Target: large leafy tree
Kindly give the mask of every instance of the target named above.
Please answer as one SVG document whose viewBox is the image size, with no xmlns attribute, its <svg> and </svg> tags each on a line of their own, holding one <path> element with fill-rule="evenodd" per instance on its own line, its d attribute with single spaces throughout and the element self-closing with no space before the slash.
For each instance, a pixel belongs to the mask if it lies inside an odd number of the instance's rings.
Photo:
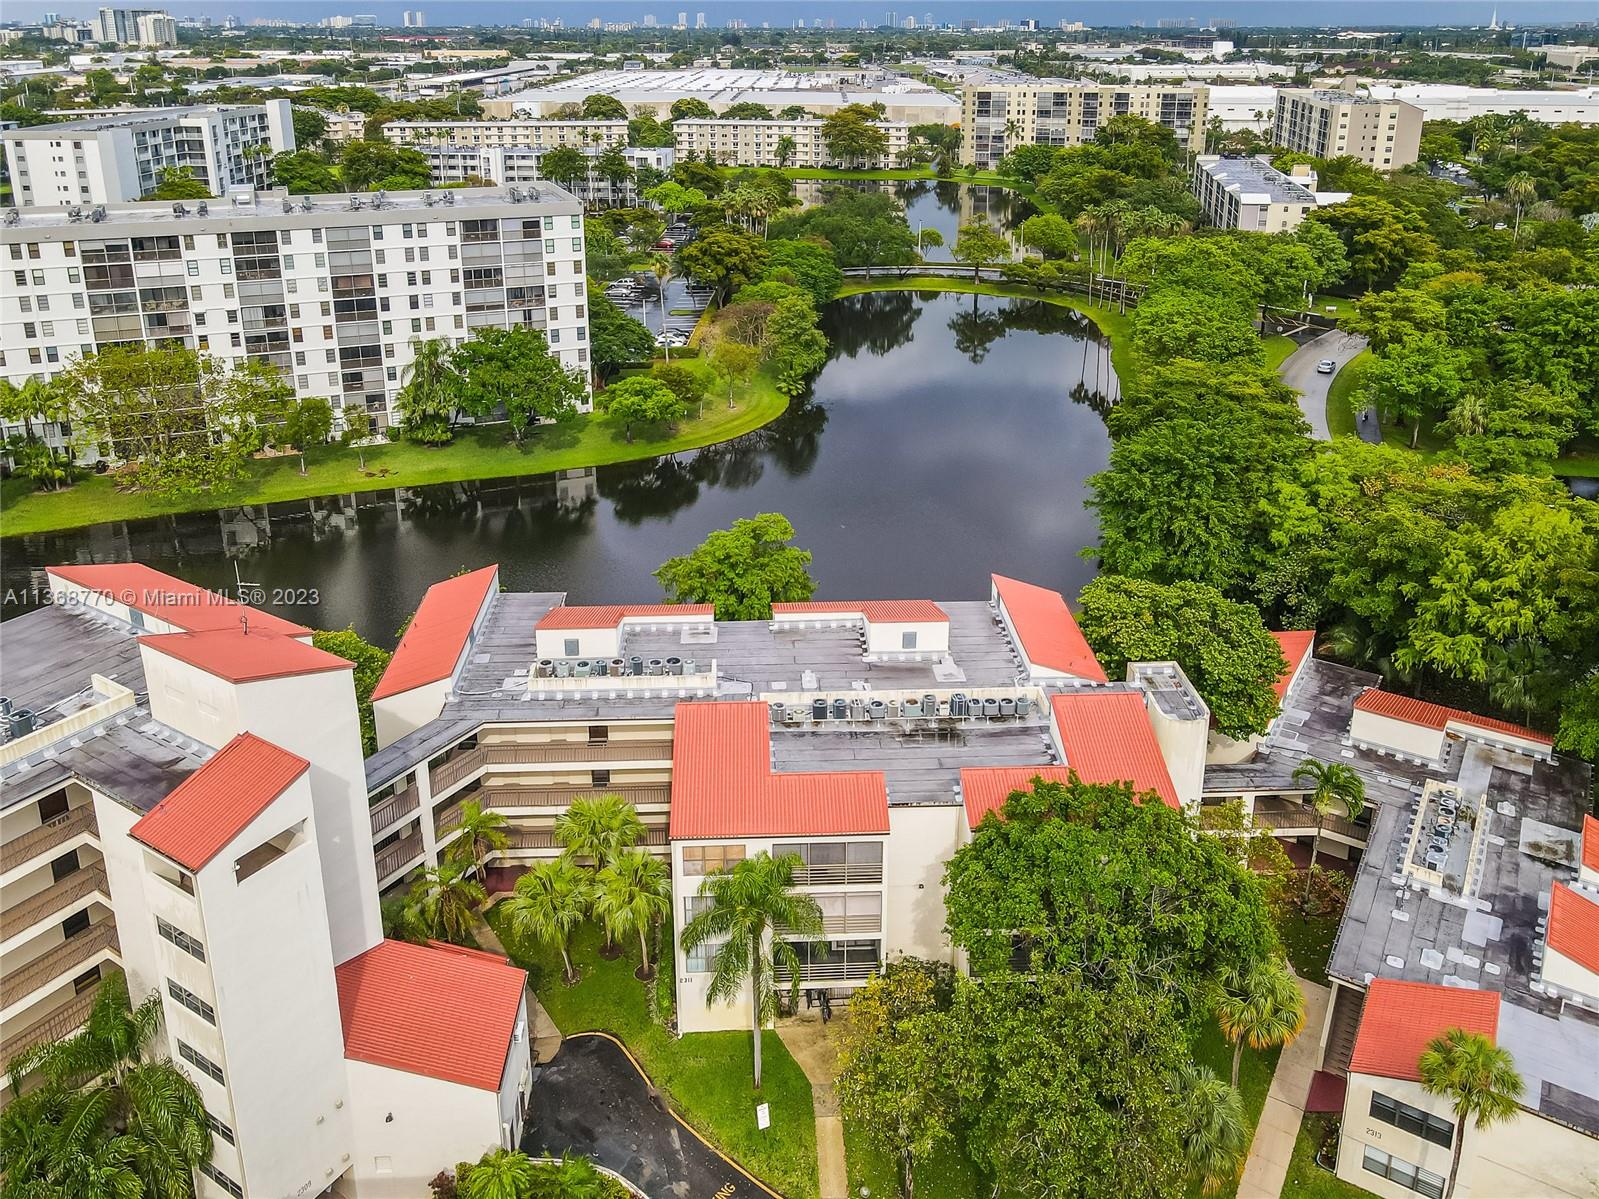
<svg viewBox="0 0 1599 1199">
<path fill-rule="evenodd" d="M 212 1139 L 201 1097 L 187 1073 L 166 1058 L 153 1056 L 161 1019 L 161 998 L 153 993 L 133 1009 L 121 973 L 103 978 L 84 1028 L 66 1039 L 41 1045 L 8 1064 L 13 1098 L 0 1117 L 0 1164 L 6 1195 L 98 1199 L 133 1199 L 191 1194 L 193 1169 L 210 1158 Z"/>
<path fill-rule="evenodd" d="M 766 356 L 776 376 L 778 390 L 791 396 L 803 393 L 810 379 L 827 361 L 829 342 L 818 326 L 817 314 L 808 294 L 796 292 L 779 300 L 774 304 L 766 326 Z"/>
<path fill-rule="evenodd" d="M 1453 1194 L 1459 1170 L 1467 1122 L 1480 1131 L 1516 1117 L 1524 1085 L 1508 1050 L 1495 1046 L 1486 1035 L 1452 1027 L 1430 1041 L 1417 1062 L 1421 1085 L 1429 1093 L 1449 1100 L 1457 1123 L 1453 1140 L 1450 1172 L 1444 1194 L 1446 1199 Z"/>
<path fill-rule="evenodd" d="M 270 169 L 275 184 L 294 194 L 323 194 L 340 192 L 345 189 L 332 165 L 323 155 L 311 150 L 298 150 L 277 155 L 273 158 Z"/>
<path fill-rule="evenodd" d="M 638 320 L 628 315 L 591 283 L 588 296 L 590 358 L 601 382 L 608 380 L 622 367 L 651 360 L 654 350 L 654 340 L 648 329 Z"/>
<path fill-rule="evenodd" d="M 813 242 L 784 239 L 767 242 L 767 264 L 763 278 L 788 284 L 807 292 L 818 309 L 833 298 L 843 281 L 842 272 L 826 248 Z"/>
<path fill-rule="evenodd" d="M 539 160 L 539 171 L 544 177 L 569 190 L 586 180 L 592 165 L 590 158 L 579 148 L 566 146 L 560 146 L 549 149 Z"/>
<path fill-rule="evenodd" d="M 395 145 L 386 141 L 353 140 L 344 146 L 340 158 L 340 177 L 346 191 L 363 191 L 375 189 L 400 190 L 426 188 L 432 184 L 431 169 L 425 155 L 417 149 Z"/>
<path fill-rule="evenodd" d="M 831 156 L 851 167 L 868 165 L 883 158 L 887 154 L 888 140 L 887 133 L 874 123 L 878 116 L 870 107 L 856 104 L 844 107 L 825 118 L 822 128 L 822 138 Z"/>
<path fill-rule="evenodd" d="M 1275 949 L 1275 938 L 1259 884 L 1215 838 L 1194 836 L 1190 819 L 1151 796 L 1135 797 L 1130 784 L 1086 784 L 1074 779 L 1068 783 L 1039 782 L 1008 797 L 1001 814 L 990 814 L 946 866 L 946 933 L 967 954 L 973 975 L 1006 974 L 1023 959 L 1031 971 L 1070 974 L 1105 983 L 1131 973 L 1199 1008 L 1206 988 L 1228 965 L 1262 961 Z"/>
<path fill-rule="evenodd" d="M 183 167 L 167 167 L 162 169 L 157 185 L 142 198 L 153 201 L 210 199 L 213 195 L 207 186 L 195 177 L 191 169 Z"/>
<path fill-rule="evenodd" d="M 1262 363 L 1265 349 L 1252 324 L 1234 308 L 1217 304 L 1212 294 L 1175 287 L 1164 287 L 1141 300 L 1132 317 L 1132 340 L 1136 348 L 1156 361 L 1164 362 L 1174 358 L 1191 358 L 1217 363 Z"/>
<path fill-rule="evenodd" d="M 631 443 L 635 424 L 656 425 L 668 424 L 682 419 L 687 413 L 687 408 L 672 389 L 649 375 L 634 375 L 614 383 L 599 399 L 604 410 L 612 419 L 622 423 L 626 440 Z"/>
<path fill-rule="evenodd" d="M 986 222 L 976 222 L 960 226 L 952 253 L 956 260 L 972 266 L 974 281 L 980 278 L 981 270 L 989 264 L 1000 261 L 1008 261 L 1010 257 L 1010 246 L 1004 236 Z"/>
<path fill-rule="evenodd" d="M 702 230 L 698 236 L 677 252 L 677 266 L 681 272 L 723 295 L 729 294 L 759 279 L 767 264 L 767 248 L 762 239 L 730 225 L 719 225 Z"/>
<path fill-rule="evenodd" d="M 1253 606 L 1228 600 L 1215 587 L 1186 581 L 1167 585 L 1121 576 L 1107 575 L 1095 579 L 1081 592 L 1079 626 L 1109 675 L 1120 678 L 1129 662 L 1176 660 L 1211 710 L 1217 731 L 1238 739 L 1264 732 L 1279 710 L 1274 685 L 1287 667 L 1281 650 Z"/>
<path fill-rule="evenodd" d="M 1362 401 L 1373 405 L 1391 420 L 1403 420 L 1411 425 L 1411 448 L 1416 446 L 1423 418 L 1437 415 L 1450 408 L 1467 392 L 1472 380 L 1470 359 L 1462 351 L 1419 339 L 1399 342 L 1366 362 L 1361 369 L 1359 394 Z"/>
<path fill-rule="evenodd" d="M 1371 290 L 1379 280 L 1394 279 L 1413 263 L 1437 257 L 1438 245 L 1428 231 L 1425 218 L 1413 208 L 1399 205 L 1374 195 L 1356 194 L 1342 203 L 1317 209 L 1308 219 L 1326 225 L 1343 238 L 1351 272 Z"/>
<path fill-rule="evenodd" d="M 900 204 L 891 196 L 873 192 L 860 192 L 845 188 L 824 188 L 823 203 L 801 212 L 781 216 L 771 223 L 771 236 L 782 239 L 818 239 L 830 247 L 840 267 L 862 266 L 905 265 L 917 262 L 914 236 Z"/>
<path fill-rule="evenodd" d="M 488 418 L 503 410 L 517 439 L 538 421 L 561 421 L 575 414 L 586 393 L 582 380 L 551 353 L 543 331 L 520 325 L 507 328 L 485 328 L 455 349 L 451 362 L 459 378 L 459 407 L 480 418 Z"/>
<path fill-rule="evenodd" d="M 777 1007 L 776 969 L 781 966 L 789 975 L 790 1004 L 797 1000 L 802 970 L 799 955 L 785 936 L 816 937 L 823 931 L 823 915 L 814 897 L 796 890 L 795 876 L 803 861 L 795 854 L 774 857 L 763 851 L 704 877 L 698 893 L 707 905 L 684 925 L 680 938 L 685 951 L 714 946 L 711 961 L 712 978 L 706 994 L 708 1004 L 738 1000 L 748 983 L 752 1000 L 752 1039 L 755 1089 L 759 1090 L 762 1082 L 762 1029 L 775 1018 Z"/>
<path fill-rule="evenodd" d="M 685 555 L 669 559 L 655 573 L 671 603 L 712 603 L 718 620 L 769 620 L 774 602 L 802 602 L 810 599 L 816 587 L 808 572 L 811 553 L 791 545 L 796 532 L 787 518 L 778 513 L 763 513 L 751 518 L 736 520 L 730 529 L 712 532 L 699 547 Z"/>
</svg>

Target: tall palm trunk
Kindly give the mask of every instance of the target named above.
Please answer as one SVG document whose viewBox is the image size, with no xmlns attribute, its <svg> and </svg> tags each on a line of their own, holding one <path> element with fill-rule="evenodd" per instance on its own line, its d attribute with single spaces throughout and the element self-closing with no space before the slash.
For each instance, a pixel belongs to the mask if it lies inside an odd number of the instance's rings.
<svg viewBox="0 0 1599 1199">
<path fill-rule="evenodd" d="M 762 1050 L 761 987 L 760 934 L 753 937 L 751 961 L 753 1051 L 754 1089 L 758 1091 L 762 1085 Z"/>
<path fill-rule="evenodd" d="M 1462 1157 L 1463 1144 L 1465 1129 L 1465 1121 L 1457 1116 L 1457 1125 L 1452 1149 L 1451 1166 L 1444 1194 L 1445 1199 L 1450 1199 L 1454 1194 L 1458 1172 Z"/>
<path fill-rule="evenodd" d="M 1319 849 L 1319 841 L 1322 830 L 1323 818 L 1318 811 L 1316 830 L 1313 839 L 1312 852 L 1306 874 L 1306 878 L 1302 901 L 1302 910 L 1308 911 L 1308 907 L 1312 878 Z"/>
<path fill-rule="evenodd" d="M 1241 1057 L 1245 1039 L 1241 1036 L 1235 1042 L 1232 1063 L 1232 1087 L 1237 1088 L 1239 1084 Z"/>
<path fill-rule="evenodd" d="M 649 953 L 644 925 L 641 924 L 638 931 L 641 953 L 641 970 L 647 976 L 650 972 L 650 964 Z"/>
</svg>

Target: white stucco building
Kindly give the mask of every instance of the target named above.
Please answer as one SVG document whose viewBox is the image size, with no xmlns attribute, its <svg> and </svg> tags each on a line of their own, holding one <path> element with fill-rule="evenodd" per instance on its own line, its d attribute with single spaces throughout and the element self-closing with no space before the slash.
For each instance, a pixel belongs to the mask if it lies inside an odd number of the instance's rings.
<svg viewBox="0 0 1599 1199">
<path fill-rule="evenodd" d="M 720 164 L 753 167 L 813 167 L 848 165 L 869 168 L 893 167 L 899 154 L 909 145 L 909 123 L 901 121 L 880 121 L 872 123 L 886 135 L 885 153 L 870 160 L 847 163 L 831 152 L 822 133 L 826 122 L 820 118 L 799 120 L 683 119 L 672 123 L 677 154 L 712 160 Z"/>
</svg>

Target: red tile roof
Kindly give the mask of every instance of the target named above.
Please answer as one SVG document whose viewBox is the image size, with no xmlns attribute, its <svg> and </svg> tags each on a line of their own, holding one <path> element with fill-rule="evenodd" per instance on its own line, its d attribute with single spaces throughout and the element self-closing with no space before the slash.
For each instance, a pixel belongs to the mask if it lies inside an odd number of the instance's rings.
<svg viewBox="0 0 1599 1199">
<path fill-rule="evenodd" d="M 1107 682 L 1107 676 L 1082 634 L 1063 596 L 1058 592 L 996 574 L 990 579 L 1028 660 L 1035 666 L 1058 671 L 1086 680 Z"/>
<path fill-rule="evenodd" d="M 871 600 L 867 601 L 821 601 L 773 603 L 773 615 L 844 614 L 860 613 L 869 623 L 924 623 L 929 622 L 948 623 L 948 615 L 935 603 L 929 600 Z"/>
<path fill-rule="evenodd" d="M 714 606 L 702 604 L 663 604 L 651 605 L 558 606 L 550 610 L 535 626 L 535 630 L 551 630 L 562 629 L 585 630 L 615 628 L 625 619 L 642 620 L 689 616 L 709 619 L 714 617 Z"/>
<path fill-rule="evenodd" d="M 1599 904 L 1593 896 L 1558 882 L 1552 886 L 1546 938 L 1547 945 L 1591 972 L 1599 974 Z"/>
<path fill-rule="evenodd" d="M 1077 691 L 1051 695 L 1051 708 L 1067 764 L 1086 783 L 1130 782 L 1138 793 L 1155 791 L 1170 808 L 1181 805 L 1150 722 L 1142 694 L 1134 691 Z"/>
<path fill-rule="evenodd" d="M 185 662 L 220 678 L 239 683 L 339 670 L 353 670 L 353 664 L 345 659 L 293 638 L 253 631 L 246 633 L 241 629 L 222 629 L 214 631 L 149 635 L 138 639 L 141 645 Z"/>
<path fill-rule="evenodd" d="M 1450 721 L 1489 731 L 1525 739 L 1553 746 L 1553 738 L 1549 735 L 1510 722 L 1484 717 L 1465 711 L 1369 687 L 1356 698 L 1353 708 L 1415 725 L 1442 730 Z"/>
<path fill-rule="evenodd" d="M 1498 992 L 1377 978 L 1369 986 L 1349 1068 L 1351 1073 L 1420 1081 L 1419 1058 L 1429 1042 L 1449 1028 L 1460 1028 L 1496 1039 L 1500 1000 Z"/>
<path fill-rule="evenodd" d="M 1273 631 L 1272 635 L 1277 641 L 1287 663 L 1287 669 L 1278 677 L 1273 686 L 1279 701 L 1283 700 L 1298 670 L 1311 655 L 1316 635 L 1315 630 L 1295 630 L 1291 631 Z"/>
<path fill-rule="evenodd" d="M 1591 815 L 1585 815 L 1582 828 L 1581 853 L 1581 864 L 1589 870 L 1599 870 L 1599 820 Z"/>
<path fill-rule="evenodd" d="M 1030 766 L 963 768 L 960 773 L 961 792 L 970 828 L 975 830 L 989 811 L 999 812 L 1010 793 L 1021 790 L 1030 790 L 1035 779 L 1051 782 L 1068 782 L 1071 771 L 1066 767 L 1046 765 Z"/>
<path fill-rule="evenodd" d="M 455 670 L 486 597 L 497 584 L 498 565 L 492 565 L 437 583 L 428 589 L 374 691 L 373 699 L 380 699 L 448 678 Z"/>
<path fill-rule="evenodd" d="M 774 772 L 771 767 L 768 705 L 760 702 L 701 702 L 676 705 L 669 833 L 672 840 L 751 836 L 886 834 L 889 830 L 886 785 L 881 772 Z"/>
<path fill-rule="evenodd" d="M 47 573 L 70 583 L 101 594 L 182 630 L 193 631 L 240 628 L 240 616 L 247 615 L 252 630 L 292 636 L 308 634 L 309 629 L 271 614 L 246 607 L 222 595 L 137 563 L 61 565 L 47 567 Z"/>
<path fill-rule="evenodd" d="M 526 974 L 495 955 L 435 944 L 419 945 L 387 940 L 338 966 L 335 971 L 346 1058 L 485 1090 L 499 1089 L 526 984 Z"/>
<path fill-rule="evenodd" d="M 310 767 L 308 761 L 250 733 L 242 733 L 227 744 L 132 826 L 131 836 L 193 872 L 202 868 Z"/>
</svg>

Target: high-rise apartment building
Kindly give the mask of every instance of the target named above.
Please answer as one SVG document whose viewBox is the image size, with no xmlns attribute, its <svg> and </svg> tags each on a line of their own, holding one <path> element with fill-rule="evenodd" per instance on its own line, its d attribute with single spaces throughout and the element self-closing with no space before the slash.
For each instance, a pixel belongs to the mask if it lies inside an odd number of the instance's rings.
<svg viewBox="0 0 1599 1199">
<path fill-rule="evenodd" d="M 217 197 L 233 186 L 265 186 L 272 155 L 296 149 L 290 101 L 281 99 L 248 105 L 208 105 L 154 109 L 6 130 L 3 137 L 8 172 L 13 183 L 14 202 L 23 208 L 137 202 L 159 185 L 164 169 L 186 170 Z"/>
<path fill-rule="evenodd" d="M 246 190 L 222 201 L 11 210 L 0 230 L 0 263 L 8 284 L 0 295 L 0 376 L 13 382 L 57 374 L 78 356 L 111 344 L 174 341 L 233 365 L 254 359 L 281 369 L 300 397 L 325 396 L 336 409 L 364 406 L 379 427 L 386 426 L 418 342 L 439 338 L 462 342 L 479 328 L 524 325 L 544 331 L 552 351 L 569 370 L 588 375 L 588 330 L 582 204 L 559 187 L 539 186 L 299 197 Z M 46 429 L 46 437 L 60 444 L 60 430 Z"/>
<path fill-rule="evenodd" d="M 173 47 L 177 45 L 176 22 L 163 10 L 107 8 L 97 10 L 97 33 L 99 42 L 152 47 Z"/>
<path fill-rule="evenodd" d="M 1391 170 L 1410 164 L 1418 159 L 1423 119 L 1421 109 L 1398 99 L 1381 99 L 1344 90 L 1292 88 L 1278 91 L 1272 135 L 1273 142 L 1280 147 L 1325 159 L 1350 156 L 1378 170 Z"/>
<path fill-rule="evenodd" d="M 1005 154 L 1019 146 L 1038 144 L 1064 148 L 1092 141 L 1097 130 L 1116 115 L 1135 115 L 1172 129 L 1183 146 L 1196 153 L 1203 150 L 1209 88 L 1202 85 L 1158 85 L 1131 86 L 1051 79 L 972 83 L 963 88 L 961 119 L 963 138 L 960 152 L 962 164 L 992 169 Z"/>
</svg>

